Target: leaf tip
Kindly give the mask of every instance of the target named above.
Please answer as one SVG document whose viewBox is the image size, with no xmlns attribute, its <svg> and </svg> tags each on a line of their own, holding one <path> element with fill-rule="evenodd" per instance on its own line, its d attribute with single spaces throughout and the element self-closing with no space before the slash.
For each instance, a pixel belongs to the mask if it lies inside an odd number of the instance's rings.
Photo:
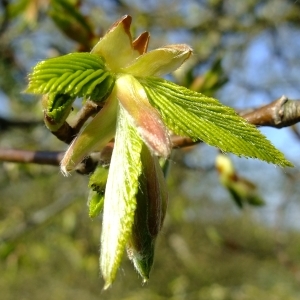
<svg viewBox="0 0 300 300">
<path fill-rule="evenodd" d="M 105 281 L 105 283 L 103 287 L 104 292 L 105 291 L 111 286 L 112 282 L 110 281 Z"/>
</svg>

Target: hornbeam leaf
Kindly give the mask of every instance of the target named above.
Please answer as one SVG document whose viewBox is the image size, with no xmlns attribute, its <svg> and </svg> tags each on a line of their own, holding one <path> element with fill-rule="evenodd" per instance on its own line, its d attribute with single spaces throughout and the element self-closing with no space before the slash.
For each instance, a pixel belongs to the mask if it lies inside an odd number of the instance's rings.
<svg viewBox="0 0 300 300">
<path fill-rule="evenodd" d="M 165 123 L 175 134 L 187 136 L 196 141 L 201 140 L 210 145 L 217 147 L 223 151 L 227 152 L 231 152 L 239 156 L 243 156 L 260 159 L 264 161 L 282 166 L 292 166 L 291 162 L 285 159 L 284 155 L 271 144 L 260 132 L 256 127 L 246 122 L 242 117 L 238 116 L 232 108 L 222 105 L 219 101 L 170 82 L 163 79 L 152 77 L 138 78 L 145 90 L 151 104 L 158 109 Z"/>
<path fill-rule="evenodd" d="M 46 60 L 39 63 L 33 68 L 33 72 L 29 76 L 29 85 L 26 91 L 27 93 L 43 94 L 52 93 L 67 94 L 72 97 L 79 97 L 86 96 L 98 101 L 104 100 L 111 91 L 115 82 L 113 75 L 105 69 L 104 62 L 100 56 L 88 53 L 72 53 L 70 54 Z"/>
<path fill-rule="evenodd" d="M 101 247 L 100 266 L 105 282 L 105 289 L 109 287 L 113 281 L 124 252 L 127 241 L 132 231 L 132 227 L 134 220 L 134 214 L 136 207 L 136 195 L 138 191 L 139 184 L 138 180 L 142 170 L 141 155 L 141 151 L 143 143 L 135 127 L 133 126 L 131 117 L 123 107 L 119 104 L 118 120 L 114 146 L 105 193 L 102 233 L 101 240 Z"/>
</svg>

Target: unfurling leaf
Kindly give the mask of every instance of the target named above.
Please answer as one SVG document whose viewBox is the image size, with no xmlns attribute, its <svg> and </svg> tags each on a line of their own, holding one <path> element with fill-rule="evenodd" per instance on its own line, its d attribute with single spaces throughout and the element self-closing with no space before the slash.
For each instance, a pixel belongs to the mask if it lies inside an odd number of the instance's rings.
<svg viewBox="0 0 300 300">
<path fill-rule="evenodd" d="M 99 215 L 103 209 L 104 201 L 105 188 L 106 186 L 108 174 L 108 168 L 102 166 L 98 166 L 90 178 L 89 183 L 90 190 L 88 202 L 89 210 L 89 215 L 92 219 L 93 218 Z"/>
<path fill-rule="evenodd" d="M 143 143 L 136 129 L 133 125 L 130 116 L 120 104 L 119 109 L 117 127 L 115 141 L 109 172 L 105 195 L 101 244 L 100 266 L 105 282 L 105 289 L 109 287 L 114 279 L 125 249 L 129 237 L 131 233 L 134 220 L 134 215 L 136 207 L 136 195 L 138 191 L 139 179 L 142 170 L 141 155 L 141 151 Z"/>
<path fill-rule="evenodd" d="M 90 218 L 94 218 L 96 217 L 102 212 L 104 203 L 104 194 L 100 192 L 92 190 L 90 190 L 88 199 L 89 215 Z"/>
<path fill-rule="evenodd" d="M 152 155 L 147 147 L 144 144 L 142 151 L 142 173 L 139 180 L 139 190 L 137 196 L 137 207 L 135 212 L 134 221 L 132 232 L 127 244 L 127 252 L 128 256 L 133 262 L 136 269 L 146 282 L 149 278 L 149 274 L 153 263 L 155 242 L 157 236 L 162 226 L 166 211 L 168 199 L 166 184 L 164 179 L 164 175 L 158 162 L 158 158 Z"/>
<path fill-rule="evenodd" d="M 117 110 L 118 104 L 116 97 L 114 97 L 114 91 L 111 96 L 107 100 L 104 106 L 95 116 L 91 121 L 73 141 L 68 149 L 65 154 L 61 162 L 61 169 L 64 174 L 68 174 L 68 172 L 73 170 L 89 153 L 97 149 L 99 150 L 103 149 L 108 142 L 114 137 L 116 126 L 116 121 L 117 117 L 115 111 Z"/>
<path fill-rule="evenodd" d="M 163 123 L 157 110 L 151 106 L 147 98 L 147 96 L 140 83 L 131 75 L 124 75 L 119 77 L 116 81 L 117 96 L 121 104 L 126 110 L 131 117 L 139 134 L 151 151 L 155 155 L 167 158 L 171 151 L 171 143 L 168 130 Z"/>
<path fill-rule="evenodd" d="M 60 94 L 50 93 L 43 96 L 42 105 L 44 112 L 45 116 L 44 120 L 47 127 L 50 131 L 55 131 L 60 128 L 68 116 L 72 108 L 72 105 L 76 97 L 72 97 L 67 94 Z"/>
<path fill-rule="evenodd" d="M 100 165 L 99 165 L 90 177 L 89 182 L 89 187 L 93 190 L 98 192 L 104 194 L 105 190 L 106 182 L 107 184 L 108 173 L 109 169 Z"/>
<path fill-rule="evenodd" d="M 104 62 L 102 58 L 96 55 L 88 53 L 72 53 L 70 54 L 46 60 L 39 63 L 33 68 L 33 72 L 29 76 L 29 85 L 26 91 L 27 93 L 44 94 L 52 93 L 59 94 L 66 94 L 72 97 L 90 97 L 96 101 L 104 101 L 110 93 L 114 85 L 115 80 L 111 73 L 105 69 Z"/>
<path fill-rule="evenodd" d="M 252 125 L 236 114 L 232 108 L 223 105 L 215 99 L 203 95 L 159 78 L 152 77 L 150 78 L 139 78 L 140 82 L 144 87 L 151 104 L 158 109 L 166 125 L 176 134 L 190 137 L 194 140 L 201 140 L 210 145 L 217 147 L 223 151 L 227 152 L 231 152 L 239 156 L 244 156 L 259 159 L 282 166 L 293 166 L 290 162 L 286 160 L 283 154 L 278 150 Z"/>
</svg>

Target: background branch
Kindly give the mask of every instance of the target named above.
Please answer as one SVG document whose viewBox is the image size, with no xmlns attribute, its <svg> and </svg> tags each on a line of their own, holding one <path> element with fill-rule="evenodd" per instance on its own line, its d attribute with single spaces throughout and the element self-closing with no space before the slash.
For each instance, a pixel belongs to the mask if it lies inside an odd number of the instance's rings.
<svg viewBox="0 0 300 300">
<path fill-rule="evenodd" d="M 240 115 L 244 118 L 250 123 L 257 126 L 268 126 L 278 128 L 288 127 L 297 123 L 300 121 L 300 100 L 290 100 L 285 96 L 283 96 L 269 104 L 259 108 L 254 109 L 250 112 L 242 113 L 241 111 Z"/>
<path fill-rule="evenodd" d="M 268 126 L 277 128 L 281 128 L 293 125 L 300 121 L 300 100 L 290 100 L 285 96 L 283 96 L 267 105 L 258 108 L 239 111 L 238 113 L 250 123 L 257 126 Z M 61 160 L 64 154 L 64 151 L 31 151 L 11 149 L 0 149 L 0 161 L 20 163 L 33 163 L 38 164 L 59 166 Z M 69 144 L 85 122 L 85 121 L 101 108 L 88 102 L 78 113 L 74 125 L 72 126 L 65 122 L 61 129 L 54 133 L 59 139 Z M 109 164 L 114 143 L 110 142 L 101 152 L 95 152 L 85 159 L 76 169 L 78 173 L 85 174 L 92 173 L 98 163 L 105 164 Z M 172 136 L 173 149 L 192 146 L 198 143 L 187 137 L 176 136 Z M 40 124 L 40 122 L 14 121 L 6 121 L 11 126 L 17 126 L 26 127 Z"/>
<path fill-rule="evenodd" d="M 0 117 L 0 127 L 1 131 L 8 130 L 11 128 L 19 127 L 25 129 L 33 128 L 33 127 L 44 124 L 43 123 L 43 121 L 37 120 L 33 121 L 29 120 L 10 120 L 6 118 L 2 117 Z"/>
</svg>

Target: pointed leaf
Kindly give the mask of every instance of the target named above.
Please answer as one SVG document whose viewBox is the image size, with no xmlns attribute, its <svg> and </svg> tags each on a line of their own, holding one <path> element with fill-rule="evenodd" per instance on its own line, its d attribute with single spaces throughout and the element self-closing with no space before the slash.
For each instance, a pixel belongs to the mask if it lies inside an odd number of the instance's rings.
<svg viewBox="0 0 300 300">
<path fill-rule="evenodd" d="M 286 160 L 283 154 L 278 150 L 252 125 L 236 114 L 234 110 L 221 104 L 220 102 L 214 99 L 192 91 L 165 80 L 153 77 L 151 78 L 140 78 L 140 81 L 143 86 L 152 105 L 160 111 L 162 118 L 167 126 L 175 133 L 179 135 L 188 136 L 195 140 L 201 140 L 226 152 L 231 152 L 239 156 L 243 156 L 261 159 L 267 162 L 277 164 L 281 166 L 293 166 L 290 162 Z"/>
<path fill-rule="evenodd" d="M 122 106 L 124 107 L 131 117 L 141 137 L 154 154 L 167 158 L 169 156 L 171 149 L 171 144 L 167 128 L 165 127 L 157 110 L 151 106 L 147 98 L 147 96 L 141 84 L 131 75 L 123 75 L 116 80 L 117 96 Z"/>
<path fill-rule="evenodd" d="M 105 288 L 109 287 L 114 279 L 125 249 L 126 244 L 131 233 L 134 219 L 134 214 L 136 207 L 136 196 L 139 184 L 138 180 L 141 173 L 141 160 L 140 156 L 143 142 L 132 124 L 130 117 L 124 108 L 120 105 L 118 119 L 117 130 L 115 140 L 115 144 L 112 156 L 106 188 L 105 195 L 103 221 L 101 241 L 101 249 L 100 266 L 105 282 Z"/>
<path fill-rule="evenodd" d="M 144 32 L 134 40 L 132 44 L 134 49 L 141 55 L 145 53 L 147 50 L 150 37 L 150 36 L 149 32 Z"/>
<path fill-rule="evenodd" d="M 73 170 L 88 154 L 95 150 L 100 150 L 114 137 L 116 125 L 117 109 L 117 100 L 113 92 L 106 102 L 104 106 L 100 111 L 74 140 L 69 147 L 66 152 L 61 162 L 61 169 L 64 174 L 67 175 L 69 171 Z"/>
<path fill-rule="evenodd" d="M 126 15 L 115 23 L 107 33 L 100 40 L 95 46 L 90 53 L 96 54 L 100 56 L 105 58 L 106 63 L 110 69 L 115 72 L 119 71 L 120 69 L 128 64 L 139 55 L 139 51 L 133 48 L 132 39 L 130 31 L 130 27 L 132 19 L 130 16 Z"/>
<path fill-rule="evenodd" d="M 189 58 L 193 50 L 188 46 L 184 44 L 177 44 L 168 46 L 156 49 L 138 57 L 132 64 L 122 70 L 134 76 L 144 76 L 142 77 L 157 75 L 155 76 L 159 76 L 167 74 L 179 68 L 185 60 Z"/>
<path fill-rule="evenodd" d="M 127 253 L 129 257 L 133 262 L 136 269 L 146 282 L 149 278 L 149 274 L 153 263 L 155 240 L 162 226 L 166 211 L 168 199 L 167 189 L 163 173 L 157 158 L 153 156 L 144 144 L 142 151 L 142 163 L 143 167 L 139 182 L 139 190 L 137 196 L 137 207 L 135 213 L 134 222 L 131 235 L 128 241 L 127 248 Z"/>
</svg>

